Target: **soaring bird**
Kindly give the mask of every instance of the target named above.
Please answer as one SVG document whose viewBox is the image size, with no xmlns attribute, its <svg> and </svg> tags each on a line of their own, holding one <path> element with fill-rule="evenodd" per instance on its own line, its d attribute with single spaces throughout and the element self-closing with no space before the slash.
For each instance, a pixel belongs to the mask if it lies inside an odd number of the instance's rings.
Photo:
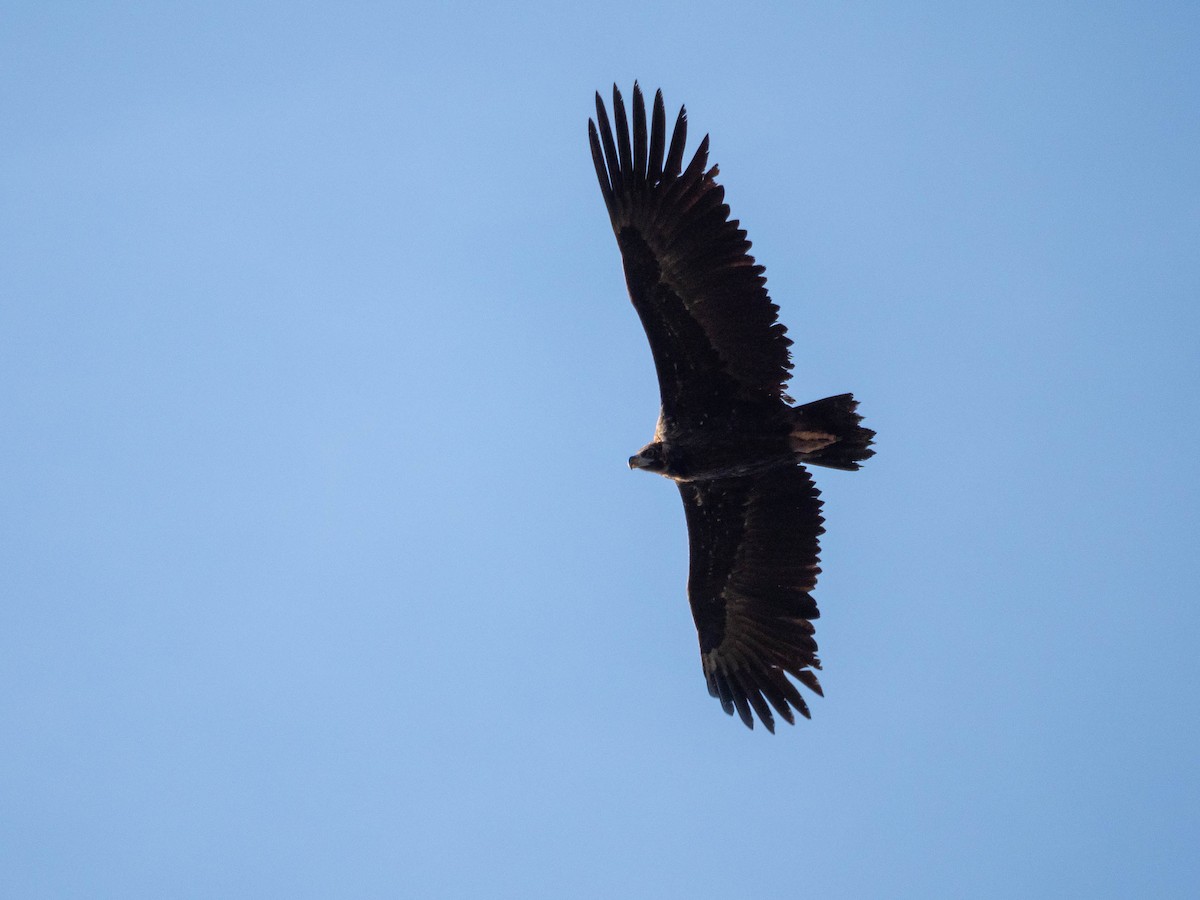
<svg viewBox="0 0 1200 900">
<path fill-rule="evenodd" d="M 873 431 L 862 426 L 854 397 L 849 392 L 797 406 L 785 392 L 791 369 L 790 341 L 767 292 L 763 269 L 749 254 L 751 244 L 726 205 L 716 166 L 709 168 L 707 135 L 684 169 L 687 111 L 681 107 L 668 145 L 663 94 L 657 91 L 648 129 L 644 96 L 635 82 L 631 122 L 619 90 L 613 85 L 613 128 L 600 95 L 596 93 L 596 119 L 588 122 L 590 152 L 621 255 L 629 294 L 649 340 L 662 401 L 653 439 L 628 460 L 630 467 L 664 475 L 678 484 L 686 515 L 690 558 L 688 590 L 708 691 L 752 729 L 755 715 L 773 733 L 775 713 L 794 724 L 793 709 L 810 718 L 808 705 L 792 679 L 821 696 L 813 621 L 820 615 L 812 594 L 817 578 L 822 505 L 806 464 L 854 471 L 872 454 Z"/>
</svg>

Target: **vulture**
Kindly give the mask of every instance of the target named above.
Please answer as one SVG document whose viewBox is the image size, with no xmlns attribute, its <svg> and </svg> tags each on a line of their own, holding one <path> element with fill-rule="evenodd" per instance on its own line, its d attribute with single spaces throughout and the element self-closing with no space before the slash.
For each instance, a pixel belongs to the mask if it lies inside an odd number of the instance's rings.
<svg viewBox="0 0 1200 900">
<path fill-rule="evenodd" d="M 849 392 L 797 406 L 785 391 L 792 367 L 788 337 L 739 221 L 731 218 L 715 165 L 709 168 L 707 135 L 684 167 L 688 115 L 681 107 L 668 143 L 662 92 L 657 91 L 648 124 L 643 93 L 635 82 L 630 117 L 614 84 L 611 121 L 597 92 L 595 120 L 589 119 L 589 142 L 595 170 L 620 251 L 629 294 L 649 340 L 662 402 L 652 441 L 628 459 L 630 467 L 673 479 L 682 497 L 689 539 L 688 596 L 697 632 L 707 691 L 752 729 L 756 717 L 774 733 L 774 713 L 794 725 L 793 710 L 810 718 L 809 708 L 796 683 L 822 695 L 813 621 L 820 615 L 812 595 L 817 579 L 822 504 L 807 465 L 854 471 L 872 455 L 873 431 L 862 426 L 855 399 Z"/>
</svg>

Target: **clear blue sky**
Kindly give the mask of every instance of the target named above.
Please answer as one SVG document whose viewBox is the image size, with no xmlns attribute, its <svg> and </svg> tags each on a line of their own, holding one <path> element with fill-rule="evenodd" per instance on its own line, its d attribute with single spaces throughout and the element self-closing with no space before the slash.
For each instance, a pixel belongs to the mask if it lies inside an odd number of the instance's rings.
<svg viewBox="0 0 1200 900">
<path fill-rule="evenodd" d="M 7 897 L 1186 897 L 1200 885 L 1200 563 L 1196 463 L 1200 312 L 1200 7 L 1190 3 L 630 4 L 16 3 L 0 19 L 0 821 L 0 895 Z M 819 631 L 827 696 L 798 727 L 749 733 L 707 696 L 686 600 L 686 532 L 676 490 L 625 465 L 652 430 L 658 404 L 649 353 L 630 304 L 585 141 L 593 91 L 637 80 L 689 109 L 694 144 L 707 131 L 735 214 L 748 229 L 795 343 L 797 399 L 854 390 L 878 436 L 878 455 L 860 473 L 818 472 L 827 505 Z"/>
</svg>

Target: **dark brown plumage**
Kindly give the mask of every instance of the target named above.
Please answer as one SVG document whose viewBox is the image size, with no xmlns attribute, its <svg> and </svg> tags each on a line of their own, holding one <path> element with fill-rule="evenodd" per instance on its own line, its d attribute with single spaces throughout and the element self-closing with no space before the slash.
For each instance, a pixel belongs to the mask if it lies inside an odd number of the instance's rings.
<svg viewBox="0 0 1200 900">
<path fill-rule="evenodd" d="M 682 167 L 688 119 L 682 107 L 668 146 L 662 92 L 657 92 L 648 129 L 644 97 L 635 83 L 631 125 L 619 90 L 613 89 L 613 129 L 600 96 L 596 95 L 597 121 L 589 121 L 589 139 L 596 172 L 622 256 L 629 293 L 649 339 L 660 387 L 661 410 L 653 441 L 631 458 L 629 466 L 659 473 L 679 484 L 687 519 L 690 556 L 688 591 L 709 692 L 751 728 L 755 715 L 773 732 L 773 710 L 790 724 L 795 709 L 808 718 L 808 705 L 789 676 L 819 694 L 822 690 L 813 670 L 820 669 L 812 622 L 820 614 L 811 595 L 818 574 L 819 536 L 823 531 L 819 494 L 802 462 L 852 470 L 871 455 L 872 431 L 861 426 L 854 398 L 847 393 L 794 408 L 784 391 L 791 369 L 788 336 L 766 291 L 763 267 L 755 264 L 745 232 L 730 218 L 722 187 L 716 184 L 717 167 L 707 168 L 708 138 L 704 137 L 687 168 Z"/>
</svg>

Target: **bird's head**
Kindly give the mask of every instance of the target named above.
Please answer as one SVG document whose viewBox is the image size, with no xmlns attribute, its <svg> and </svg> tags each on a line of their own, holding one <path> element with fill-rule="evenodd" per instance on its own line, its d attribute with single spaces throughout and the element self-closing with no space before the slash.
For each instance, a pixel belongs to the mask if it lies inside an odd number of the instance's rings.
<svg viewBox="0 0 1200 900">
<path fill-rule="evenodd" d="M 629 458 L 629 468 L 634 469 L 641 469 L 652 472 L 663 473 L 666 468 L 662 443 L 656 440 L 648 444 Z"/>
</svg>

